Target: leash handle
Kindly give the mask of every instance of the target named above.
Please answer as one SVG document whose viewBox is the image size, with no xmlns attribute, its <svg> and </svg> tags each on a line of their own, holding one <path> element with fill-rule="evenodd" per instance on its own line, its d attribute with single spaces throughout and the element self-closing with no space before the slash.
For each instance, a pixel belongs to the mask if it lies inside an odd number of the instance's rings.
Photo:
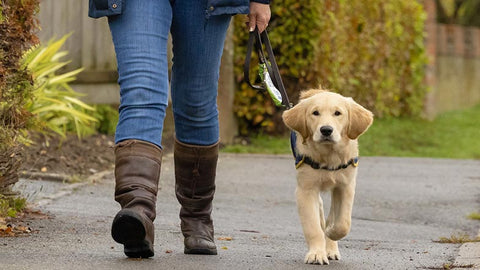
<svg viewBox="0 0 480 270">
<path fill-rule="evenodd" d="M 280 93 L 282 97 L 282 104 L 289 109 L 289 108 L 293 107 L 289 100 L 286 91 L 285 87 L 282 80 L 278 66 L 276 62 L 272 47 L 267 33 L 267 30 L 264 30 L 261 34 L 261 39 L 265 45 L 265 49 L 267 50 L 268 58 L 270 62 L 271 67 L 269 71 L 271 77 L 273 73 L 273 82 Z M 267 69 L 268 67 L 269 66 L 267 62 Z"/>
<path fill-rule="evenodd" d="M 247 49 L 245 61 L 244 66 L 244 80 L 250 87 L 254 89 L 263 91 L 266 90 L 265 87 L 258 85 L 253 85 L 250 81 L 249 73 L 250 69 L 250 65 L 251 57 L 254 45 L 258 50 L 257 46 L 256 37 L 258 34 L 258 32 L 256 28 L 254 32 L 250 32 L 249 36 L 249 40 L 247 45 Z M 261 56 L 259 53 L 259 57 L 260 63 L 264 63 L 265 60 L 263 55 L 263 51 L 261 51 Z"/>
<path fill-rule="evenodd" d="M 278 66 L 276 62 L 272 47 L 266 29 L 260 34 L 257 28 L 252 32 L 250 32 L 247 47 L 247 52 L 244 67 L 244 79 L 251 88 L 263 91 L 267 90 L 276 104 L 287 108 L 288 109 L 292 107 L 292 105 L 289 100 L 282 80 L 280 74 Z M 266 73 L 263 77 L 269 76 L 265 80 L 264 85 L 255 85 L 251 84 L 249 76 L 250 64 L 253 47 L 257 50 L 260 65 L 266 68 Z M 263 49 L 264 44 L 268 56 L 268 60 L 265 56 Z M 270 81 L 275 89 L 268 89 Z M 281 97 L 281 102 L 277 102 L 278 98 L 278 93 Z"/>
</svg>

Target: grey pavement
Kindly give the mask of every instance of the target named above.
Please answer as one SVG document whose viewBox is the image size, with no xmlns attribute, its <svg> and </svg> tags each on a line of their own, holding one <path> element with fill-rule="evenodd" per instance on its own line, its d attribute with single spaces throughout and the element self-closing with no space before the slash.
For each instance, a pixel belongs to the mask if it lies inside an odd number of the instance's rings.
<svg viewBox="0 0 480 270">
<path fill-rule="evenodd" d="M 32 220 L 29 225 L 36 231 L 28 237 L 0 238 L 0 269 L 321 269 L 442 269 L 446 263 L 464 267 L 473 264 L 469 269 L 480 269 L 480 243 L 456 244 L 441 244 L 433 241 L 459 233 L 467 233 L 474 238 L 479 231 L 480 221 L 466 219 L 467 214 L 480 211 L 480 161 L 467 160 L 389 158 L 362 157 L 360 162 L 351 233 L 338 243 L 342 257 L 341 261 L 331 261 L 329 266 L 305 265 L 302 261 L 307 250 L 296 210 L 294 195 L 295 183 L 295 170 L 290 156 L 242 155 L 221 154 L 218 165 L 217 188 L 213 212 L 219 256 L 184 255 L 178 217 L 179 207 L 174 194 L 173 158 L 168 155 L 164 157 L 157 207 L 155 255 L 152 259 L 128 259 L 124 256 L 122 246 L 115 243 L 110 236 L 110 224 L 119 207 L 113 199 L 114 180 L 111 173 L 76 184 L 23 180 L 16 186 L 43 211 L 51 215 L 50 219 Z"/>
</svg>

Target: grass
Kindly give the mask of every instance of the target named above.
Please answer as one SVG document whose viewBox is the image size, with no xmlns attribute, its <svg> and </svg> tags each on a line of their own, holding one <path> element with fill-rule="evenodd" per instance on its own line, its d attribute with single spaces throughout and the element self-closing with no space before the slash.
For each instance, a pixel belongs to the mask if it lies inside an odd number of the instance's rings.
<svg viewBox="0 0 480 270">
<path fill-rule="evenodd" d="M 450 263 L 446 263 L 439 267 L 428 267 L 424 269 L 437 270 L 442 270 L 459 269 L 470 269 L 475 267 L 476 266 L 472 264 L 464 265 L 457 265 Z"/>
<path fill-rule="evenodd" d="M 249 138 L 249 141 L 244 140 L 240 143 L 236 144 L 228 145 L 222 148 L 222 152 L 233 153 L 243 153 L 266 154 L 291 154 L 289 138 L 285 137 L 277 137 L 262 135 L 257 137 Z"/>
<path fill-rule="evenodd" d="M 420 119 L 394 118 L 388 119 L 375 119 L 373 124 L 367 132 L 359 138 L 361 156 L 382 156 L 415 157 L 449 158 L 458 159 L 480 159 L 480 142 L 478 138 L 480 134 L 480 105 L 471 108 L 444 113 L 432 121 Z M 251 138 L 251 142 L 245 145 L 239 144 L 227 146 L 221 151 L 225 152 L 246 153 L 290 154 L 289 137 L 271 137 L 263 135 L 255 138 Z"/>
<path fill-rule="evenodd" d="M 464 233 L 460 233 L 456 234 L 453 234 L 449 237 L 440 237 L 439 239 L 434 241 L 434 242 L 439 243 L 458 244 L 461 244 L 471 242 L 480 242 L 480 237 L 471 238 L 468 234 Z"/>
<path fill-rule="evenodd" d="M 480 159 L 480 141 L 478 137 L 480 133 L 480 105 L 472 108 L 444 113 L 440 115 L 432 121 L 417 119 L 376 119 L 370 129 L 360 139 L 360 151 L 363 156 L 385 156 L 418 157 L 450 158 L 461 159 Z"/>
<path fill-rule="evenodd" d="M 473 212 L 467 216 L 469 219 L 476 220 L 480 220 L 480 213 L 476 212 Z"/>
<path fill-rule="evenodd" d="M 25 198 L 17 197 L 7 197 L 3 195 L 0 194 L 0 217 L 14 217 L 26 207 L 26 200 Z"/>
</svg>

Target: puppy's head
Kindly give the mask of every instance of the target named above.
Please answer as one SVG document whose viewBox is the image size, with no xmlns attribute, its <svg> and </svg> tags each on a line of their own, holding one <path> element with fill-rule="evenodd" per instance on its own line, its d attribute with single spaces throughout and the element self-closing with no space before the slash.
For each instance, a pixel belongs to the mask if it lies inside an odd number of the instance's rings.
<svg viewBox="0 0 480 270">
<path fill-rule="evenodd" d="M 316 143 L 329 144 L 334 144 L 346 139 L 354 140 L 368 129 L 373 120 L 373 114 L 350 98 L 347 98 L 335 93 L 322 90 L 309 90 L 301 93 L 299 103 L 291 109 L 284 112 L 282 116 L 283 120 L 287 127 L 298 132 L 302 137 L 304 142 L 310 139 Z"/>
</svg>

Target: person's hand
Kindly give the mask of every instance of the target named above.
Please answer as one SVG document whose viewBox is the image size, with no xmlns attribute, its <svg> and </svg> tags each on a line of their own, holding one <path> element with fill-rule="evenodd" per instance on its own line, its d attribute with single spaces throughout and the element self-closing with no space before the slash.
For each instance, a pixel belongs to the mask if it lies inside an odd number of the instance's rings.
<svg viewBox="0 0 480 270">
<path fill-rule="evenodd" d="M 250 2 L 250 12 L 248 15 L 249 20 L 248 25 L 250 33 L 251 32 L 255 30 L 255 27 L 258 27 L 259 33 L 262 33 L 266 28 L 270 19 L 271 15 L 270 7 L 268 4 L 264 4 L 255 2 Z"/>
</svg>

